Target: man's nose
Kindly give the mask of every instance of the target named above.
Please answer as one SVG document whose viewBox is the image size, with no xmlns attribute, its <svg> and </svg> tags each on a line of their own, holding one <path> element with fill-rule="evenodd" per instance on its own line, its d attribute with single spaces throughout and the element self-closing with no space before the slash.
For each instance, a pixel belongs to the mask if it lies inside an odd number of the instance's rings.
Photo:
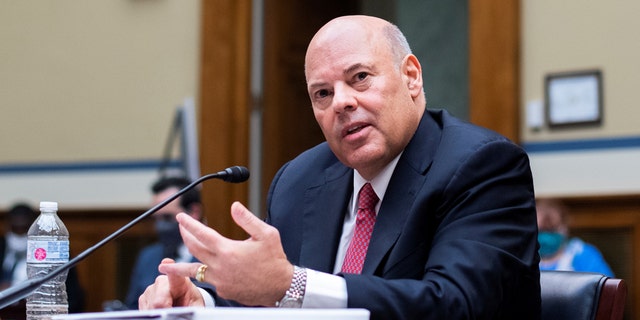
<svg viewBox="0 0 640 320">
<path fill-rule="evenodd" d="M 353 110 L 357 108 L 357 100 L 353 88 L 343 83 L 335 85 L 334 90 L 333 104 L 333 108 L 336 113 L 340 113 Z"/>
</svg>

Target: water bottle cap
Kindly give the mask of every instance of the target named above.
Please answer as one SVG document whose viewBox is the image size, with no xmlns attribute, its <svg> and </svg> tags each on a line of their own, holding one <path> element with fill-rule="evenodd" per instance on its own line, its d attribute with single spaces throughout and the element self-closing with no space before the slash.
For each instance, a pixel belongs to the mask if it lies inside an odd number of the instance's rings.
<svg viewBox="0 0 640 320">
<path fill-rule="evenodd" d="M 58 209 L 58 203 L 56 202 L 55 202 L 44 201 L 40 202 L 40 210 L 50 210 L 57 211 Z"/>
</svg>

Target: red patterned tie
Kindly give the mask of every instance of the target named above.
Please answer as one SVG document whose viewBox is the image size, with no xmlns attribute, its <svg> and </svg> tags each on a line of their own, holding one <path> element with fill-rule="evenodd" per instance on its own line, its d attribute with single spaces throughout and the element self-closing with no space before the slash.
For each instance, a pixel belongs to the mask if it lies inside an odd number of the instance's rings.
<svg viewBox="0 0 640 320">
<path fill-rule="evenodd" d="M 345 273 L 360 274 L 363 266 L 374 225 L 376 220 L 375 207 L 379 199 L 370 184 L 366 183 L 359 192 L 358 201 L 358 207 L 356 219 L 356 225 L 354 234 L 347 251 L 341 272 Z"/>
</svg>

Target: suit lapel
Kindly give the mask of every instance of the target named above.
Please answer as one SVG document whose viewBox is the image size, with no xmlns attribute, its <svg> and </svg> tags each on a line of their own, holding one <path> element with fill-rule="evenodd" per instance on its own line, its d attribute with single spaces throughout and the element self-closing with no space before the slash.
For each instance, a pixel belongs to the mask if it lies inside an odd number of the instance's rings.
<svg viewBox="0 0 640 320">
<path fill-rule="evenodd" d="M 426 111 L 416 133 L 404 151 L 394 171 L 380 209 L 363 269 L 363 274 L 373 274 L 393 247 L 402 231 L 408 217 L 411 213 L 411 208 L 419 191 L 425 182 L 426 176 L 440 141 L 442 129 L 434 118 L 442 118 L 442 112 Z M 349 200 L 353 190 L 353 171 L 340 163 L 336 163 L 325 171 L 324 181 L 317 185 L 306 190 L 304 199 L 303 228 L 303 238 L 299 264 L 301 266 L 324 272 L 332 273 Z"/>
<path fill-rule="evenodd" d="M 422 184 L 422 179 L 416 179 L 415 174 L 411 174 L 407 169 L 406 164 L 402 164 L 398 162 L 377 216 L 376 222 L 362 272 L 364 274 L 373 274 L 384 258 L 389 250 L 393 247 L 399 236 L 408 217 L 411 206 L 415 199 L 416 194 Z"/>
<path fill-rule="evenodd" d="M 316 270 L 331 273 L 333 272 L 337 250 L 341 235 L 345 216 L 352 189 L 353 171 L 339 163 L 327 169 L 324 182 L 318 186 L 309 188 L 305 193 L 305 207 L 303 226 L 303 238 L 300 256 L 300 265 Z"/>
<path fill-rule="evenodd" d="M 373 274 L 393 247 L 401 233 L 409 214 L 416 214 L 411 212 L 416 196 L 425 182 L 426 174 L 431 163 L 441 136 L 441 130 L 428 111 L 426 110 L 416 133 L 405 149 L 393 173 L 379 211 L 363 268 L 362 274 Z"/>
</svg>

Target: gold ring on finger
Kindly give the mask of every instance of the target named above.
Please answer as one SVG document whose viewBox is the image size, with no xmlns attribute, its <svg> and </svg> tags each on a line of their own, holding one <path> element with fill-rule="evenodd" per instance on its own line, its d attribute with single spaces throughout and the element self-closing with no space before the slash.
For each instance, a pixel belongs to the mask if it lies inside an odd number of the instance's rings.
<svg viewBox="0 0 640 320">
<path fill-rule="evenodd" d="M 203 264 L 199 266 L 197 270 L 196 277 L 195 277 L 198 282 L 204 282 L 205 280 L 205 273 L 208 266 L 204 264 Z"/>
</svg>

